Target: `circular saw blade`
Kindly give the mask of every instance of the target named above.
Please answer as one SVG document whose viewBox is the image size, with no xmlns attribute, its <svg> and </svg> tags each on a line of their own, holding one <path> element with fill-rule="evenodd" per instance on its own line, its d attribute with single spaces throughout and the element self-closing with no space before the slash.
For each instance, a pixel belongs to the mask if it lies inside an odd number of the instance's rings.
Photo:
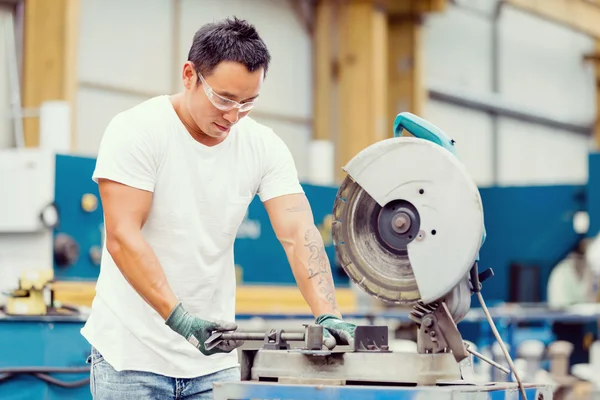
<svg viewBox="0 0 600 400">
<path fill-rule="evenodd" d="M 376 228 L 382 207 L 348 175 L 339 188 L 333 209 L 332 236 L 339 261 L 350 279 L 370 295 L 386 302 L 398 304 L 412 304 L 420 299 L 420 295 L 406 249 L 395 249 L 390 247 L 381 236 Z"/>
</svg>

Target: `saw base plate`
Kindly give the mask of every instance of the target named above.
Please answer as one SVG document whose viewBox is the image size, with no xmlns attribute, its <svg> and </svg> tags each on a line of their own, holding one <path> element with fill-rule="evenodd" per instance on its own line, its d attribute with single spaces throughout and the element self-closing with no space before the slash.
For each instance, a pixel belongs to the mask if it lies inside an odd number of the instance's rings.
<svg viewBox="0 0 600 400">
<path fill-rule="evenodd" d="M 312 381 L 317 380 L 341 382 L 342 384 L 363 383 L 421 385 L 435 385 L 441 382 L 450 381 L 457 381 L 461 379 L 461 374 L 459 366 L 451 353 L 427 354 L 421 354 L 405 352 L 383 352 L 379 353 L 344 351 L 332 352 L 327 355 L 312 355 L 292 350 L 242 350 L 242 380 L 265 381 L 273 381 L 294 379 L 296 381 Z"/>
</svg>

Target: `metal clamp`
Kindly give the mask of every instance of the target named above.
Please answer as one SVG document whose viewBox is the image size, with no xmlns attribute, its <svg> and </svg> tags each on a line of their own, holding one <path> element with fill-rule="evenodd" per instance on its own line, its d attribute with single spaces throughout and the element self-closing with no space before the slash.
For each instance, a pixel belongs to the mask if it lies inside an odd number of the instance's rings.
<svg viewBox="0 0 600 400">
<path fill-rule="evenodd" d="M 417 323 L 418 327 L 417 345 L 419 353 L 441 353 L 452 352 L 457 362 L 463 366 L 469 363 L 462 361 L 468 358 L 468 352 L 507 374 L 509 374 L 510 370 L 477 352 L 471 349 L 465 344 L 451 315 L 444 301 L 430 304 L 418 303 L 410 314 L 410 319 Z"/>
</svg>

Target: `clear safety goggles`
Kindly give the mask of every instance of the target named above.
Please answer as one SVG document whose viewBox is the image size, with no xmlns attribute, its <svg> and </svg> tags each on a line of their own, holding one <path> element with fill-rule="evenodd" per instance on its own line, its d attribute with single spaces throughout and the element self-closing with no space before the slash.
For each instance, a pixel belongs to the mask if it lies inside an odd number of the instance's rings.
<svg viewBox="0 0 600 400">
<path fill-rule="evenodd" d="M 254 107 L 255 103 L 254 101 L 249 102 L 245 103 L 239 103 L 235 101 L 221 96 L 214 92 L 211 86 L 207 83 L 202 75 L 198 71 L 197 74 L 200 79 L 204 89 L 204 91 L 208 98 L 214 106 L 218 109 L 222 111 L 230 111 L 236 108 L 241 112 L 245 112 L 248 111 Z"/>
</svg>

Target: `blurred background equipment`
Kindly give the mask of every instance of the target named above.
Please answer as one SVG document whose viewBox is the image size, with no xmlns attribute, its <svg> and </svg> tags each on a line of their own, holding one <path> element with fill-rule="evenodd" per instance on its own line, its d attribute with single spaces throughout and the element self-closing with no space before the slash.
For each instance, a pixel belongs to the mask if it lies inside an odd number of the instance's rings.
<svg viewBox="0 0 600 400">
<path fill-rule="evenodd" d="M 555 398 L 591 398 L 600 392 L 598 350 L 598 279 L 600 260 L 600 105 L 600 4 L 591 0 L 257 0 L 144 0 L 142 9 L 138 0 L 0 0 L 0 223 L 0 399 L 89 399 L 89 346 L 79 333 L 92 298 L 103 248 L 102 208 L 96 186 L 91 180 L 97 148 L 107 123 L 116 113 L 153 96 L 180 90 L 180 73 L 193 33 L 205 22 L 234 15 L 254 22 L 272 52 L 273 63 L 252 117 L 272 127 L 290 147 L 334 269 L 340 307 L 346 317 L 362 325 L 388 325 L 390 349 L 416 348 L 417 331 L 408 309 L 378 301 L 353 283 L 340 265 L 332 241 L 332 211 L 344 174 L 341 167 L 365 148 L 393 135 L 393 120 L 399 113 L 410 112 L 444 129 L 455 141 L 461 161 L 478 187 L 483 205 L 487 236 L 480 253 L 480 269 L 494 268 L 493 282 L 482 289 L 495 323 L 518 369 L 530 382 L 555 384 Z M 238 232 L 235 248 L 238 281 L 237 308 L 241 327 L 254 330 L 293 329 L 312 320 L 261 203 L 255 198 Z M 474 303 L 459 325 L 460 335 L 474 344 L 471 348 L 501 364 L 505 362 L 479 304 Z M 475 379 L 483 382 L 512 378 L 474 357 Z"/>
</svg>

